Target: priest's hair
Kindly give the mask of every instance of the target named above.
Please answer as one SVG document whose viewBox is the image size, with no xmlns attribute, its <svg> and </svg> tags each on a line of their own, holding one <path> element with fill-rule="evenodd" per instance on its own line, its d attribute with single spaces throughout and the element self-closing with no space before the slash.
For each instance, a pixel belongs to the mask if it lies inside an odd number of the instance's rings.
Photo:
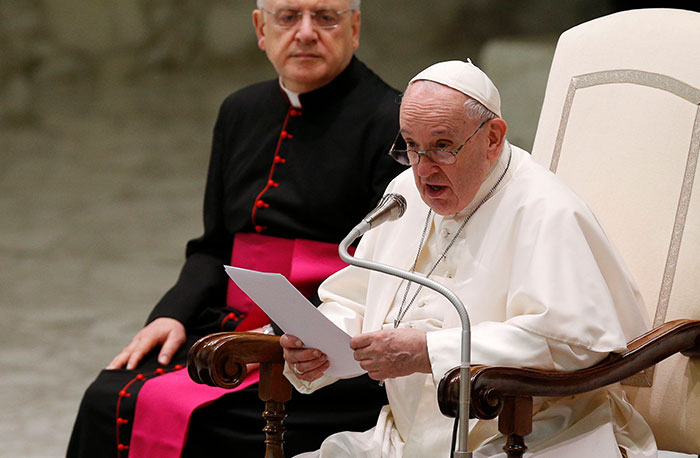
<svg viewBox="0 0 700 458">
<path fill-rule="evenodd" d="M 475 99 L 471 97 L 467 96 L 467 99 L 464 104 L 466 114 L 468 119 L 475 119 L 481 122 L 497 118 L 499 117 L 481 103 Z"/>
</svg>

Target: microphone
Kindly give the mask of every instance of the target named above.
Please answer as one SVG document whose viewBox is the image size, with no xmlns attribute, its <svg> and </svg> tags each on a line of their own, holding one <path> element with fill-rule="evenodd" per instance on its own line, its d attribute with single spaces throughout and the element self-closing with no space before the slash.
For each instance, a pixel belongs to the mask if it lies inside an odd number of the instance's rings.
<svg viewBox="0 0 700 458">
<path fill-rule="evenodd" d="M 398 277 L 427 287 L 443 295 L 452 305 L 459 315 L 462 327 L 461 338 L 460 386 L 459 395 L 459 406 L 458 413 L 459 417 L 458 443 L 457 448 L 454 452 L 453 458 L 472 458 L 472 452 L 468 451 L 468 427 L 471 384 L 470 367 L 471 345 L 471 324 L 466 308 L 456 294 L 441 284 L 425 276 L 393 267 L 388 265 L 354 257 L 349 254 L 348 247 L 360 236 L 369 230 L 387 221 L 393 221 L 403 216 L 406 208 L 406 202 L 403 196 L 396 194 L 387 194 L 380 201 L 376 208 L 369 213 L 341 242 L 338 250 L 340 258 L 348 264 Z"/>
<path fill-rule="evenodd" d="M 352 230 L 359 232 L 353 238 L 359 237 L 369 230 L 382 224 L 388 221 L 393 221 L 403 216 L 407 206 L 405 198 L 399 194 L 390 193 L 383 196 L 377 206 L 364 217 L 362 221 Z"/>
</svg>

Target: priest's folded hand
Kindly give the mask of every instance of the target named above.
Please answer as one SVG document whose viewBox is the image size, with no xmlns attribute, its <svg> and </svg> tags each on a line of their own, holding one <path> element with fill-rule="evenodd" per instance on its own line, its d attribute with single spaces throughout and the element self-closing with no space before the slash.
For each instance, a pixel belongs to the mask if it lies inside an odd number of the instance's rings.
<svg viewBox="0 0 700 458">
<path fill-rule="evenodd" d="M 410 328 L 400 328 L 383 330 L 362 334 L 351 339 L 350 345 L 354 352 L 354 358 L 359 361 L 362 368 L 368 371 L 370 377 L 377 380 L 381 380 L 409 375 L 416 372 L 431 373 L 431 367 L 427 347 L 426 332 Z"/>
</svg>

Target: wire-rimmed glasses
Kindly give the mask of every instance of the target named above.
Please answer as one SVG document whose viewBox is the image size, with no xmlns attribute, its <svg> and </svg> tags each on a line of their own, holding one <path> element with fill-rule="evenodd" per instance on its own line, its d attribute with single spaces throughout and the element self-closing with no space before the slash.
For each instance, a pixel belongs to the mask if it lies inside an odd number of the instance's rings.
<svg viewBox="0 0 700 458">
<path fill-rule="evenodd" d="M 338 11 L 333 9 L 322 8 L 310 10 L 310 16 L 313 24 L 317 27 L 324 29 L 332 29 L 338 27 L 343 14 L 354 10 L 351 9 Z M 282 28 L 292 28 L 298 25 L 301 21 L 305 12 L 297 9 L 283 8 L 274 11 L 262 9 L 265 13 L 270 14 L 273 18 L 275 24 Z"/>
<path fill-rule="evenodd" d="M 394 149 L 401 133 L 399 132 L 396 137 L 388 154 L 395 160 L 401 164 L 413 166 L 419 163 L 421 156 L 425 155 L 433 162 L 444 165 L 450 165 L 455 163 L 457 155 L 463 148 L 479 131 L 490 119 L 485 119 L 478 127 L 455 151 L 444 149 L 430 149 L 421 151 L 408 149 L 402 150 Z"/>
</svg>

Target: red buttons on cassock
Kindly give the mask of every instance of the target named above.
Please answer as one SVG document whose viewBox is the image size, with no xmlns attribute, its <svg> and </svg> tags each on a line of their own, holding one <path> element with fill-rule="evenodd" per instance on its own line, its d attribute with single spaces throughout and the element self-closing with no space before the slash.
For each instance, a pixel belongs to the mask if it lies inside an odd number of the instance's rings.
<svg viewBox="0 0 700 458">
<path fill-rule="evenodd" d="M 301 115 L 301 111 L 300 111 L 296 109 L 292 108 L 289 112 L 290 116 L 292 116 L 292 117 Z"/>
<path fill-rule="evenodd" d="M 273 187 L 278 187 L 279 185 L 279 184 L 270 179 L 267 184 L 268 186 Z"/>
<path fill-rule="evenodd" d="M 136 377 L 136 379 L 141 380 L 145 379 L 144 378 L 144 375 L 142 374 L 138 374 Z"/>
<path fill-rule="evenodd" d="M 279 156 L 275 156 L 274 158 L 274 162 L 277 164 L 278 163 L 285 163 L 286 161 L 287 160 Z"/>
<path fill-rule="evenodd" d="M 239 317 L 233 312 L 227 314 L 225 318 L 222 320 L 221 325 L 221 329 L 223 330 L 225 325 L 227 321 L 231 320 L 235 321 L 239 321 Z M 264 228 L 261 226 L 256 226 L 256 230 L 257 232 L 261 232 Z M 177 364 L 174 368 L 178 370 L 182 368 L 182 366 Z M 257 229 L 260 228 L 259 230 Z"/>
<path fill-rule="evenodd" d="M 128 445 L 122 444 L 118 444 L 118 450 L 121 451 L 126 450 L 130 447 Z"/>
<path fill-rule="evenodd" d="M 178 365 L 175 365 L 175 369 L 178 370 L 180 370 L 184 367 L 180 364 L 176 364 Z"/>
<path fill-rule="evenodd" d="M 284 138 L 288 138 L 290 139 L 294 137 L 286 131 L 282 131 L 281 133 L 281 137 Z"/>
<path fill-rule="evenodd" d="M 156 371 L 159 375 L 162 375 L 164 373 L 164 369 L 162 368 L 157 368 Z"/>
<path fill-rule="evenodd" d="M 128 423 L 128 420 L 123 418 L 117 418 L 117 424 L 120 425 Z"/>
<path fill-rule="evenodd" d="M 260 233 L 261 232 L 262 232 L 264 228 L 261 226 L 260 225 L 256 225 L 255 228 L 256 232 Z"/>
<path fill-rule="evenodd" d="M 261 200 L 257 200 L 256 203 L 256 207 L 261 208 L 268 208 L 269 206 L 270 205 Z"/>
<path fill-rule="evenodd" d="M 119 392 L 119 396 L 122 397 L 129 397 L 132 395 L 128 393 L 124 390 L 123 390 Z"/>
</svg>

